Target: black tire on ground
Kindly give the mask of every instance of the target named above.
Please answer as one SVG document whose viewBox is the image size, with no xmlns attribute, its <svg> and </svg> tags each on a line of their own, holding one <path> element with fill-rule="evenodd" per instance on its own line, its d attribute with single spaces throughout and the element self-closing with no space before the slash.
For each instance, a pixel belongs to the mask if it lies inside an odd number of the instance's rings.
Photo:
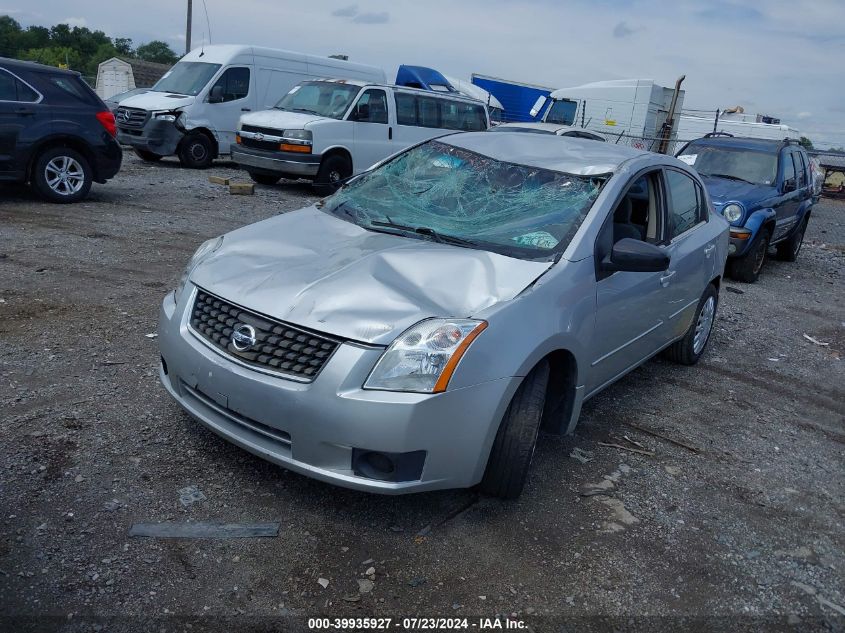
<svg viewBox="0 0 845 633">
<path fill-rule="evenodd" d="M 771 235 L 771 231 L 768 227 L 760 229 L 748 251 L 744 256 L 736 258 L 732 258 L 728 260 L 728 275 L 737 280 L 749 283 L 755 282 L 758 278 L 764 266 L 768 251 Z"/>
<path fill-rule="evenodd" d="M 93 171 L 87 160 L 78 151 L 65 147 L 53 147 L 45 150 L 36 158 L 31 175 L 31 183 L 38 194 L 47 201 L 58 203 L 71 203 L 84 199 L 89 193 L 93 180 Z"/>
<path fill-rule="evenodd" d="M 208 137 L 198 131 L 187 135 L 180 143 L 177 151 L 181 164 L 186 167 L 196 169 L 205 169 L 211 166 L 213 158 L 213 148 L 212 143 Z"/>
<path fill-rule="evenodd" d="M 314 187 L 318 194 L 322 196 L 330 195 L 339 189 L 344 179 L 351 177 L 353 168 L 350 161 L 345 157 L 339 154 L 335 154 L 323 160 L 321 164 L 317 175 L 314 181 Z"/>
<path fill-rule="evenodd" d="M 671 345 L 666 350 L 666 356 L 672 361 L 685 365 L 694 365 L 702 356 L 710 337 L 718 305 L 718 292 L 713 284 L 709 284 L 705 290 L 699 302 L 692 322 L 684 337 Z"/>
<path fill-rule="evenodd" d="M 252 172 L 248 172 L 251 179 L 255 182 L 259 184 L 266 185 L 272 185 L 277 183 L 281 176 L 277 176 Z"/>
<path fill-rule="evenodd" d="M 515 499 L 520 495 L 524 487 L 536 444 L 544 407 L 550 369 L 547 361 L 543 361 L 527 375 L 514 395 L 504 415 L 491 450 L 485 473 L 479 488 L 483 493 L 506 499 Z"/>
<path fill-rule="evenodd" d="M 145 162 L 156 162 L 162 159 L 162 156 L 158 154 L 149 151 L 135 148 L 134 153 Z"/>
<path fill-rule="evenodd" d="M 802 245 L 809 218 L 806 218 L 792 235 L 787 239 L 781 242 L 776 245 L 776 253 L 779 260 L 790 262 L 796 261 Z"/>
</svg>

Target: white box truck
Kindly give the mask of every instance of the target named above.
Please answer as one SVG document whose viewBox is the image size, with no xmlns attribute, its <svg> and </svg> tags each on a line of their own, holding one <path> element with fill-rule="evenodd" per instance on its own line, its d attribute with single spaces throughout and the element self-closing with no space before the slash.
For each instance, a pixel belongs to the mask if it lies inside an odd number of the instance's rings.
<svg viewBox="0 0 845 633">
<path fill-rule="evenodd" d="M 177 155 L 184 167 L 205 168 L 219 155 L 228 155 L 235 140 L 236 127 L 242 113 L 271 109 L 293 86 L 306 79 L 321 78 L 342 78 L 384 83 L 386 77 L 383 69 L 338 59 L 282 50 L 238 45 L 210 45 L 195 49 L 183 57 L 147 93 L 129 98 L 121 103 L 115 114 L 119 141 L 134 148 L 143 160 L 155 161 L 164 156 Z"/>
</svg>

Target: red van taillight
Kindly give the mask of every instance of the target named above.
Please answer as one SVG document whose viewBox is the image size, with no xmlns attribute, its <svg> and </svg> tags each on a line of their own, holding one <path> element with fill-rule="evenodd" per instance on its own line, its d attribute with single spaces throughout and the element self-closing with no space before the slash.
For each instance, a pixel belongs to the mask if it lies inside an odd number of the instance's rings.
<svg viewBox="0 0 845 633">
<path fill-rule="evenodd" d="M 96 114 L 96 118 L 111 136 L 116 137 L 116 127 L 115 118 L 112 112 L 108 111 L 102 111 L 97 113 Z"/>
</svg>

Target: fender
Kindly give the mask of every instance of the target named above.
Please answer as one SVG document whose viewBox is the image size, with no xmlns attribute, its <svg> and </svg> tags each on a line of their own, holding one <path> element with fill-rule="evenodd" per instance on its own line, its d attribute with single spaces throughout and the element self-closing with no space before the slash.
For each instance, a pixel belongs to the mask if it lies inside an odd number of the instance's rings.
<svg viewBox="0 0 845 633">
<path fill-rule="evenodd" d="M 755 238 L 757 233 L 763 224 L 770 220 L 774 220 L 777 216 L 773 208 L 765 208 L 752 212 L 743 225 L 745 228 L 750 230 Z"/>
</svg>

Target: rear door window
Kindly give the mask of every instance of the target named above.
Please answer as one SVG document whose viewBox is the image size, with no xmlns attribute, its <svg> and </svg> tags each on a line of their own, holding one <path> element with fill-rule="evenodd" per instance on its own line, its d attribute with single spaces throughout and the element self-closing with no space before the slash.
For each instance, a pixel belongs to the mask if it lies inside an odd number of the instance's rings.
<svg viewBox="0 0 845 633">
<path fill-rule="evenodd" d="M 669 201 L 669 236 L 670 240 L 691 229 L 703 219 L 702 208 L 702 196 L 694 180 L 681 172 L 673 170 L 665 170 Z"/>
<path fill-rule="evenodd" d="M 783 175 L 783 183 L 795 182 L 795 176 L 796 178 L 795 167 L 790 153 L 782 153 Z"/>
<path fill-rule="evenodd" d="M 40 95 L 25 83 L 15 76 L 7 71 L 0 69 L 0 101 L 35 103 L 40 99 Z"/>
<path fill-rule="evenodd" d="M 395 93 L 395 100 L 397 111 L 397 124 L 402 125 L 417 126 L 416 101 L 416 96 L 405 93 Z"/>
</svg>

